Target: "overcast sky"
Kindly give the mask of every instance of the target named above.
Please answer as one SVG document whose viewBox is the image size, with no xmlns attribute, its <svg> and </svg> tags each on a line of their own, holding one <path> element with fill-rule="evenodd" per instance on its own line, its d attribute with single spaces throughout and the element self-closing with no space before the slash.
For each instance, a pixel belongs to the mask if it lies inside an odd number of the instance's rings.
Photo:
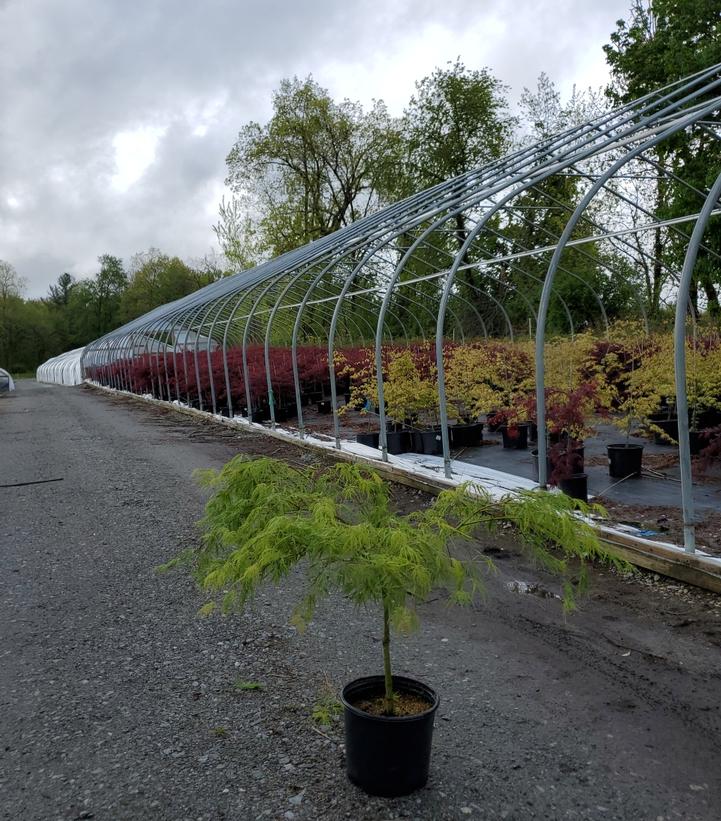
<svg viewBox="0 0 721 821">
<path fill-rule="evenodd" d="M 28 281 L 27 296 L 42 296 L 64 270 L 80 278 L 97 270 L 96 257 L 107 252 L 125 259 L 152 246 L 184 258 L 200 257 L 218 247 L 211 229 L 224 188 L 225 158 L 244 122 L 269 119 L 271 94 L 283 77 L 310 74 L 335 97 L 362 101 L 384 98 L 392 114 L 400 114 L 418 80 L 459 55 L 469 68 L 488 67 L 518 95 L 544 70 L 566 96 L 573 87 L 601 86 L 608 79 L 602 50 L 619 17 L 627 17 L 630 0 L 370 0 L 263 0 L 0 0 L 0 258 L 11 262 Z"/>
</svg>

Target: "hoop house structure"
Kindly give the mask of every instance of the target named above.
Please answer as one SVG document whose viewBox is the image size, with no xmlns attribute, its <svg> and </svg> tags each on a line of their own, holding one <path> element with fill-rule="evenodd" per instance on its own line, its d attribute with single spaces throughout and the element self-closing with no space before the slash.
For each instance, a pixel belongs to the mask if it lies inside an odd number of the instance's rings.
<svg viewBox="0 0 721 821">
<path fill-rule="evenodd" d="M 14 380 L 8 371 L 0 367 L 0 393 L 6 393 L 15 390 Z"/>
<path fill-rule="evenodd" d="M 36 378 L 40 382 L 73 386 L 83 382 L 81 363 L 83 348 L 77 348 L 46 361 L 37 369 Z"/>
<path fill-rule="evenodd" d="M 416 400 L 430 383 L 435 395 L 425 403 L 432 408 L 446 475 L 454 473 L 452 421 L 460 417 L 457 389 L 459 370 L 473 377 L 473 366 L 451 365 L 457 348 L 493 351 L 508 364 L 512 356 L 520 356 L 516 379 L 525 384 L 506 389 L 505 402 L 521 407 L 520 392 L 532 400 L 526 411 L 538 425 L 538 476 L 541 487 L 548 482 L 549 357 L 552 340 L 560 334 L 571 340 L 592 330 L 600 340 L 608 334 L 618 288 L 630 286 L 640 337 L 650 329 L 638 283 L 639 271 L 664 273 L 662 299 L 676 303 L 675 380 L 687 550 L 694 548 L 685 358 L 694 323 L 689 297 L 698 261 L 721 268 L 721 259 L 708 242 L 709 227 L 718 211 L 721 176 L 701 187 L 658 158 L 680 139 L 717 148 L 721 76 L 717 66 L 658 90 L 641 99 L 523 147 L 509 155 L 405 199 L 296 250 L 216 282 L 191 295 L 158 308 L 86 346 L 81 358 L 84 375 L 104 385 L 183 403 L 214 413 L 277 424 L 293 417 L 301 438 L 307 430 L 307 399 L 329 403 L 336 447 L 343 447 L 344 408 L 360 399 L 377 415 L 380 453 L 387 460 L 392 426 L 420 418 L 417 406 L 400 419 L 393 387 L 393 365 L 411 367 L 410 388 Z M 661 180 L 684 198 L 686 213 L 668 216 L 644 194 L 644 185 Z M 677 268 L 663 259 L 658 249 L 669 242 L 682 249 Z M 483 403 L 471 402 L 474 417 Z"/>
</svg>

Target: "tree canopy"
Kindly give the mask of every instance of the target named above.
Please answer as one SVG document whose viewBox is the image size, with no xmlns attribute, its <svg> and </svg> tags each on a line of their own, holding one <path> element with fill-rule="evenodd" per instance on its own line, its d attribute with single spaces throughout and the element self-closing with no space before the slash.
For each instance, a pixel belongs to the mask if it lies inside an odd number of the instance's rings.
<svg viewBox="0 0 721 821">
<path fill-rule="evenodd" d="M 247 206 L 251 229 L 256 234 L 259 251 L 274 256 L 329 234 L 363 216 L 379 205 L 380 191 L 385 191 L 398 156 L 399 134 L 382 101 L 377 101 L 366 113 L 360 104 L 346 100 L 337 102 L 309 76 L 305 79 L 284 79 L 273 96 L 273 115 L 267 124 L 249 123 L 242 128 L 227 158 L 227 185 Z M 233 232 L 228 230 L 232 215 L 222 210 L 216 232 L 220 240 L 232 238 Z M 228 240 L 223 249 L 227 254 L 243 258 L 242 248 Z"/>
<path fill-rule="evenodd" d="M 627 102 L 695 72 L 701 71 L 721 62 L 721 6 L 717 0 L 634 0 L 627 20 L 619 20 L 604 50 L 613 77 L 606 93 L 616 103 Z M 646 207 L 660 220 L 697 212 L 721 165 L 721 144 L 717 133 L 707 126 L 699 126 L 678 135 L 671 141 L 666 141 L 657 148 L 651 170 L 656 176 L 655 184 L 648 186 L 645 192 Z M 639 264 L 650 314 L 658 312 L 663 291 L 672 271 L 679 270 L 685 251 L 688 234 L 682 227 L 671 230 L 658 228 L 655 232 L 650 250 L 655 258 L 652 267 Z M 721 284 L 721 238 L 718 231 L 709 230 L 699 257 L 691 297 L 698 310 L 700 291 L 711 314 L 720 316 L 719 291 Z M 717 112 L 707 119 L 718 121 Z M 713 219 L 710 228 L 718 223 Z"/>
</svg>

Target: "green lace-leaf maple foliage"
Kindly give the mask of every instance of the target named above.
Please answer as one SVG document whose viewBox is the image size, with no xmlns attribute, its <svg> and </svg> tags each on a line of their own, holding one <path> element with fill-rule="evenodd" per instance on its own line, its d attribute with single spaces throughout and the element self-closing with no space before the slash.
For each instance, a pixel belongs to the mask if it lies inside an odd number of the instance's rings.
<svg viewBox="0 0 721 821">
<path fill-rule="evenodd" d="M 565 575 L 568 557 L 609 558 L 591 527 L 574 513 L 579 509 L 588 514 L 589 508 L 559 493 L 521 493 L 496 501 L 476 487 L 470 494 L 467 487 L 442 492 L 429 507 L 400 516 L 392 508 L 390 486 L 372 469 L 354 464 L 338 464 L 325 471 L 298 469 L 272 458 L 249 459 L 237 455 L 218 472 L 211 470 L 198 473 L 199 481 L 213 491 L 202 520 L 203 542 L 199 550 L 187 551 L 164 567 L 190 562 L 197 581 L 227 611 L 242 609 L 263 582 L 279 583 L 299 562 L 305 563 L 306 593 L 294 609 L 293 623 L 302 631 L 312 617 L 317 603 L 332 590 L 339 590 L 355 604 L 377 603 L 382 610 L 386 711 L 392 715 L 394 702 L 390 654 L 390 629 L 406 632 L 418 626 L 417 603 L 423 602 L 434 588 L 446 588 L 451 603 L 469 604 L 481 586 L 480 564 L 491 570 L 493 564 L 485 557 L 475 561 L 460 561 L 448 551 L 453 540 L 469 540 L 481 529 L 492 530 L 500 523 L 513 523 L 526 546 L 546 569 Z M 565 581 L 564 605 L 573 607 L 573 586 Z"/>
</svg>

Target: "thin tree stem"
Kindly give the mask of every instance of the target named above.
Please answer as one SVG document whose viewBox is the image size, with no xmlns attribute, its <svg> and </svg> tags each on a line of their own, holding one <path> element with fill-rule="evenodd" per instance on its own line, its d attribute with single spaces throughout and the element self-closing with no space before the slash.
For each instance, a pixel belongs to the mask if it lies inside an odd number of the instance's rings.
<svg viewBox="0 0 721 821">
<path fill-rule="evenodd" d="M 390 653 L 390 617 L 389 608 L 387 603 L 384 599 L 383 606 L 383 611 L 384 623 L 382 644 L 383 648 L 385 689 L 385 708 L 384 712 L 388 715 L 394 715 L 394 697 L 392 681 L 392 677 Z"/>
</svg>

